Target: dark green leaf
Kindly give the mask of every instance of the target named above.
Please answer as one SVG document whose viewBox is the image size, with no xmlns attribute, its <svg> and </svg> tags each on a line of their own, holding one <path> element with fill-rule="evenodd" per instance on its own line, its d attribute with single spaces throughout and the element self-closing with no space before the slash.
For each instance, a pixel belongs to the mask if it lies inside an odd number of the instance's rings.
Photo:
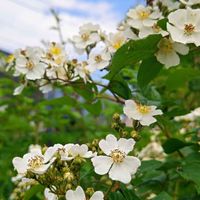
<svg viewBox="0 0 200 200">
<path fill-rule="evenodd" d="M 169 194 L 165 192 L 161 192 L 159 195 L 152 199 L 155 200 L 172 200 L 172 198 Z"/>
<path fill-rule="evenodd" d="M 119 74 L 113 78 L 110 82 L 108 86 L 108 87 L 110 90 L 112 92 L 125 99 L 127 99 L 131 98 L 131 92 L 126 81 L 124 81 L 122 77 Z"/>
<path fill-rule="evenodd" d="M 151 57 L 147 59 L 142 62 L 139 68 L 137 79 L 138 81 L 138 85 L 142 88 L 143 88 L 148 85 L 148 83 L 156 77 L 162 68 L 164 66 L 160 63 L 159 63 L 155 57 Z"/>
<path fill-rule="evenodd" d="M 179 172 L 181 176 L 187 180 L 193 181 L 196 185 L 196 188 L 199 194 L 200 194 L 200 154 L 198 153 L 193 153 L 191 154 L 190 154 L 184 159 L 182 164 L 182 168 Z"/>
<path fill-rule="evenodd" d="M 184 142 L 178 139 L 175 138 L 171 138 L 167 140 L 163 145 L 163 146 L 165 153 L 169 154 L 174 152 L 180 149 L 189 145 L 191 144 L 189 144 Z"/>
<path fill-rule="evenodd" d="M 138 62 L 143 59 L 146 59 L 150 57 L 156 52 L 157 48 L 157 44 L 161 38 L 161 35 L 151 35 L 147 37 L 147 38 L 134 41 L 130 41 L 124 45 L 114 54 L 110 68 L 110 73 L 105 77 L 110 80 L 111 79 L 117 74 L 121 71 L 121 69 L 127 66 L 132 66 L 137 62 Z"/>
</svg>

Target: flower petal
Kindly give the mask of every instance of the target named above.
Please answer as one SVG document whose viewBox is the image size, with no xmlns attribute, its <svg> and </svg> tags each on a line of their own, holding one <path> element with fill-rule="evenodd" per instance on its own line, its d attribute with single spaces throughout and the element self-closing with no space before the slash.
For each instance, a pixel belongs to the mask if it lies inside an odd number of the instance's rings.
<svg viewBox="0 0 200 200">
<path fill-rule="evenodd" d="M 111 151 L 116 149 L 118 145 L 117 143 L 117 139 L 114 135 L 108 134 L 110 135 L 107 135 L 105 140 L 103 139 L 99 142 L 99 146 L 103 152 L 107 155 L 110 155 Z"/>
<path fill-rule="evenodd" d="M 135 144 L 135 142 L 131 137 L 130 139 L 120 138 L 118 142 L 118 146 L 119 150 L 127 154 L 131 151 L 132 151 Z"/>
<path fill-rule="evenodd" d="M 112 158 L 107 156 L 96 156 L 97 157 L 93 157 L 91 160 L 93 165 L 95 169 L 94 169 L 96 173 L 102 175 L 106 174 L 109 170 L 113 162 Z"/>
<path fill-rule="evenodd" d="M 91 200 L 103 200 L 104 196 L 103 192 L 99 191 L 98 191 L 94 193 L 90 199 Z"/>
</svg>

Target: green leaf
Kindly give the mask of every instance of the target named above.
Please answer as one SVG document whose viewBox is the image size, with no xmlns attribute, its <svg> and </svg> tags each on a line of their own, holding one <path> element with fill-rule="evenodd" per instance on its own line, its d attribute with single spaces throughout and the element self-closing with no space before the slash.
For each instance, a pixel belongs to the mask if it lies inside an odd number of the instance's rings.
<svg viewBox="0 0 200 200">
<path fill-rule="evenodd" d="M 146 38 L 138 40 L 133 41 L 130 41 L 124 45 L 114 54 L 110 68 L 110 73 L 105 77 L 110 80 L 111 79 L 117 74 L 121 71 L 121 69 L 127 66 L 131 66 L 135 63 L 140 61 L 141 60 L 146 59 L 150 57 L 156 52 L 157 48 L 157 44 L 160 40 L 162 38 L 161 35 L 151 35 Z"/>
<path fill-rule="evenodd" d="M 191 144 L 189 144 L 184 142 L 178 139 L 174 138 L 171 138 L 169 139 L 162 145 L 165 152 L 165 153 L 169 154 L 174 152 L 180 149 L 189 145 Z"/>
<path fill-rule="evenodd" d="M 172 90 L 182 87 L 187 86 L 188 81 L 192 80 L 193 78 L 198 77 L 200 76 L 200 71 L 190 68 L 174 68 L 176 69 L 171 69 L 170 73 L 167 79 L 165 84 L 166 84 L 167 89 Z"/>
<path fill-rule="evenodd" d="M 131 98 L 131 92 L 126 81 L 124 81 L 122 77 L 120 77 L 122 76 L 118 74 L 118 75 L 113 78 L 110 82 L 108 86 L 108 87 L 110 90 L 112 92 L 125 99 L 127 99 Z"/>
<path fill-rule="evenodd" d="M 179 174 L 184 178 L 187 180 L 193 181 L 196 185 L 197 192 L 200 194 L 200 153 L 194 153 L 190 154 L 183 160 L 182 165 L 182 169 L 180 169 Z"/>
<path fill-rule="evenodd" d="M 172 200 L 172 197 L 167 193 L 163 191 L 164 192 L 162 192 L 157 196 L 154 198 L 152 199 L 155 200 Z"/>
<path fill-rule="evenodd" d="M 164 66 L 160 63 L 159 63 L 155 57 L 151 57 L 144 60 L 143 60 L 139 68 L 137 79 L 138 81 L 138 85 L 142 88 L 143 88 L 148 85 L 148 83 L 154 79 L 158 74 L 162 68 Z"/>
<path fill-rule="evenodd" d="M 98 115 L 100 114 L 102 110 L 102 106 L 101 101 L 98 101 L 94 102 L 90 104 L 87 103 L 83 104 L 83 106 L 86 110 L 92 114 L 97 116 Z"/>
<path fill-rule="evenodd" d="M 33 197 L 40 192 L 42 192 L 44 190 L 44 186 L 40 185 L 36 185 L 32 187 L 30 187 L 32 188 L 27 191 L 26 192 L 24 198 L 24 200 L 29 200 Z"/>
</svg>

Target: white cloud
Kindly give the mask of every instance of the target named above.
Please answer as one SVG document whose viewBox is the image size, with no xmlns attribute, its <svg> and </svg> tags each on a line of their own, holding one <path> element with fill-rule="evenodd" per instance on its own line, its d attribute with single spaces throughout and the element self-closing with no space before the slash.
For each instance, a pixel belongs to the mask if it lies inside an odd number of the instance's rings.
<svg viewBox="0 0 200 200">
<path fill-rule="evenodd" d="M 55 7 L 57 9 L 61 11 L 60 14 L 62 21 L 63 34 L 66 39 L 77 33 L 79 26 L 87 22 L 91 22 L 100 24 L 102 28 L 108 32 L 114 31 L 119 20 L 120 20 L 118 14 L 113 10 L 112 4 L 108 3 L 102 1 L 98 3 L 92 2 L 88 2 L 85 0 L 29 0 L 30 1 L 22 0 L 0 0 L 0 24 L 1 28 L 0 35 L 0 49 L 3 49 L 7 51 L 12 51 L 17 48 L 24 47 L 28 45 L 33 46 L 40 45 L 42 39 L 46 40 L 55 41 L 59 41 L 58 35 L 55 31 L 49 30 L 55 23 L 54 18 L 50 15 L 49 10 L 51 7 Z"/>
</svg>

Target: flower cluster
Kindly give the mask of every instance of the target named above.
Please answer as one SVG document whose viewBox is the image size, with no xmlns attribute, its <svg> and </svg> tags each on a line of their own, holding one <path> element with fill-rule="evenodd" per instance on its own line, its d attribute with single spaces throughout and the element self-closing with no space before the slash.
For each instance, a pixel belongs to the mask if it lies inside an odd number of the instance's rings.
<svg viewBox="0 0 200 200">
<path fill-rule="evenodd" d="M 24 88 L 28 85 L 30 81 L 34 81 L 42 92 L 46 93 L 52 90 L 53 83 L 66 84 L 70 84 L 78 80 L 82 80 L 86 83 L 92 81 L 92 73 L 98 70 L 102 70 L 106 68 L 110 65 L 112 59 L 112 55 L 124 44 L 128 41 L 141 39 L 153 34 L 159 34 L 163 37 L 157 46 L 158 50 L 155 54 L 158 61 L 168 68 L 179 64 L 180 60 L 179 55 L 187 55 L 189 52 L 188 44 L 200 45 L 200 29 L 199 25 L 200 9 L 190 7 L 200 2 L 195 0 L 187 1 L 182 0 L 179 2 L 175 2 L 172 0 L 163 0 L 165 1 L 156 0 L 149 6 L 138 5 L 137 7 L 129 10 L 125 19 L 119 27 L 117 32 L 107 34 L 101 30 L 100 26 L 95 24 L 89 23 L 82 25 L 79 29 L 79 33 L 67 41 L 73 44 L 76 53 L 86 56 L 81 56 L 81 60 L 74 58 L 70 59 L 71 55 L 66 52 L 65 46 L 55 42 L 51 42 L 43 49 L 39 47 L 28 47 L 24 49 L 19 49 L 15 51 L 13 55 L 8 58 L 8 69 L 12 68 L 14 71 L 14 76 L 20 76 L 22 84 L 14 90 L 14 95 L 20 94 Z M 165 28 L 160 22 L 167 18 L 168 21 Z"/>
<path fill-rule="evenodd" d="M 55 144 L 54 146 L 42 149 L 39 145 L 30 147 L 29 152 L 22 157 L 15 157 L 13 160 L 14 167 L 18 173 L 16 180 L 22 180 L 26 177 L 26 182 L 34 180 L 47 187 L 44 192 L 46 199 L 57 199 L 60 197 L 64 197 L 68 200 L 85 200 L 85 195 L 92 200 L 96 199 L 100 200 L 103 199 L 103 192 L 97 191 L 99 192 L 90 191 L 86 190 L 86 195 L 79 184 L 80 182 L 80 174 L 81 166 L 87 161 L 91 159 L 95 172 L 100 175 L 109 174 L 109 178 L 114 181 L 119 181 L 123 183 L 129 183 L 136 172 L 141 163 L 139 159 L 133 156 L 128 155 L 133 149 L 135 142 L 133 139 L 120 138 L 118 141 L 115 136 L 110 134 L 104 139 L 100 140 L 99 145 L 100 150 L 96 152 L 91 152 L 86 144 L 78 145 L 80 144 L 65 144 L 67 145 Z M 105 156 L 100 154 L 103 152 Z"/>
</svg>

